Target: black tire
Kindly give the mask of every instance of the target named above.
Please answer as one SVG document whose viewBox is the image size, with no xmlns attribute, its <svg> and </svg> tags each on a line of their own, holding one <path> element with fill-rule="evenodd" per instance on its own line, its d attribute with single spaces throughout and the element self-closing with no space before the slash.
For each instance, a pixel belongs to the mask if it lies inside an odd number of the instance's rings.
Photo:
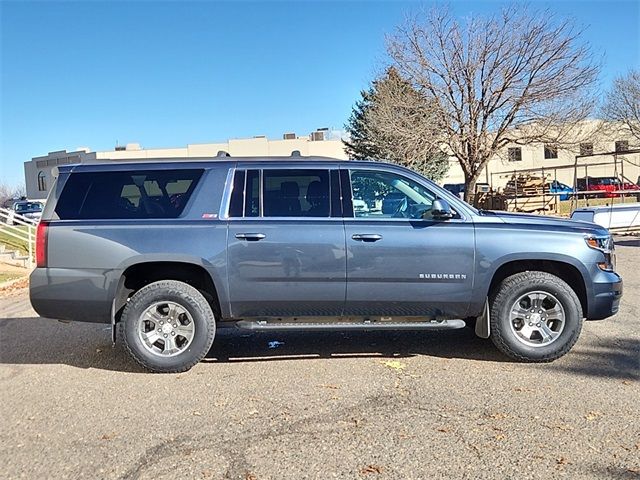
<svg viewBox="0 0 640 480">
<path fill-rule="evenodd" d="M 162 280 L 148 285 L 136 292 L 127 303 L 123 311 L 120 323 L 120 333 L 127 351 L 139 364 L 151 371 L 161 373 L 177 373 L 187 371 L 202 360 L 210 349 L 214 339 L 216 327 L 214 314 L 209 304 L 202 294 L 195 288 L 185 283 L 173 280 Z M 194 325 L 193 337 L 190 344 L 182 351 L 173 356 L 162 356 L 151 351 L 145 346 L 138 333 L 139 320 L 145 310 L 156 303 L 166 301 L 177 304 L 189 313 Z"/>
<path fill-rule="evenodd" d="M 537 271 L 528 271 L 515 274 L 503 280 L 490 297 L 490 336 L 493 342 L 499 350 L 511 358 L 523 362 L 550 362 L 565 355 L 575 344 L 581 332 L 583 317 L 581 304 L 574 290 L 563 280 L 549 273 Z M 565 325 L 559 336 L 553 341 L 546 345 L 531 346 L 521 342 L 511 327 L 510 312 L 513 305 L 522 295 L 536 291 L 541 291 L 553 295 L 563 307 L 565 316 Z"/>
</svg>

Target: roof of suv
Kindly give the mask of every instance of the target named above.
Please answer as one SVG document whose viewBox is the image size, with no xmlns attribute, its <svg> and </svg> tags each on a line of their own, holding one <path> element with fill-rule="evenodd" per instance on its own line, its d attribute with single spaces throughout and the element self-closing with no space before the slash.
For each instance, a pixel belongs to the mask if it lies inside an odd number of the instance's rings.
<svg viewBox="0 0 640 480">
<path fill-rule="evenodd" d="M 134 166 L 153 169 L 192 168 L 205 168 L 217 165 L 243 163 L 287 163 L 293 165 L 311 163 L 328 163 L 370 165 L 386 165 L 399 166 L 388 162 L 369 160 L 349 160 L 318 156 L 272 156 L 270 157 L 207 157 L 173 158 L 136 159 L 131 161 L 94 162 L 89 163 L 62 165 L 58 167 L 60 172 L 85 171 L 118 170 Z"/>
</svg>

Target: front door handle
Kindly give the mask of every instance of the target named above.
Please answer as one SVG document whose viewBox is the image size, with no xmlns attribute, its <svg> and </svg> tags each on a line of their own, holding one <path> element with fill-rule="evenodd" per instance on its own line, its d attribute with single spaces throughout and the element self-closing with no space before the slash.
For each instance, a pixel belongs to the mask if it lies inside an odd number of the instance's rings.
<svg viewBox="0 0 640 480">
<path fill-rule="evenodd" d="M 250 241 L 258 241 L 263 239 L 266 238 L 266 235 L 261 233 L 238 233 L 234 236 L 238 239 Z"/>
<path fill-rule="evenodd" d="M 360 241 L 369 242 L 373 242 L 383 239 L 382 235 L 378 234 L 352 234 L 352 239 Z"/>
</svg>

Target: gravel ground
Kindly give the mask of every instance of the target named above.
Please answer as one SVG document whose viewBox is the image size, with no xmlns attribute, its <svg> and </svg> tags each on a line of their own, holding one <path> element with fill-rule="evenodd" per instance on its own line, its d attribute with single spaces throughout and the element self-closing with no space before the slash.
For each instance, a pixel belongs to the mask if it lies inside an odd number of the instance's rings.
<svg viewBox="0 0 640 480">
<path fill-rule="evenodd" d="M 325 478 L 383 479 L 492 478 L 500 479 L 601 478 L 617 479 L 640 478 L 640 325 L 640 240 L 621 239 L 618 244 L 618 268 L 626 283 L 621 313 L 607 321 L 586 323 L 580 340 L 569 355 L 549 365 L 513 364 L 497 352 L 490 342 L 476 338 L 468 329 L 438 333 L 400 333 L 246 334 L 238 330 L 219 334 L 207 359 L 189 372 L 177 375 L 146 374 L 127 358 L 120 344 L 112 349 L 108 326 L 64 323 L 36 317 L 28 305 L 24 288 L 4 293 L 0 303 L 0 403 L 2 407 L 0 430 L 0 478 L 239 479 L 243 480 Z M 284 342 L 276 348 L 268 348 L 269 341 Z"/>
</svg>

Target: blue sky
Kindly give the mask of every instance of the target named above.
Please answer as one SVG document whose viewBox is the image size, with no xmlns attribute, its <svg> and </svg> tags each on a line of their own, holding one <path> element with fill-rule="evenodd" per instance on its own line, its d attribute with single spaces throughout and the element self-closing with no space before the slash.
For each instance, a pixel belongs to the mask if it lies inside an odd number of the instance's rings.
<svg viewBox="0 0 640 480">
<path fill-rule="evenodd" d="M 22 162 L 51 151 L 86 146 L 94 150 L 112 149 L 118 143 L 138 142 L 145 147 L 169 147 L 260 135 L 278 138 L 287 130 L 304 135 L 318 127 L 342 128 L 358 95 L 385 62 L 384 39 L 408 12 L 430 2 L 204 2 L 51 2 L 1 1 L 0 8 L 1 26 L 0 181 L 16 184 L 24 182 Z M 640 2 L 634 1 L 532 2 L 532 7 L 547 7 L 587 28 L 585 37 L 603 58 L 602 87 L 606 88 L 614 77 L 640 65 Z M 454 2 L 450 5 L 457 15 L 485 14 L 500 9 L 500 1 Z"/>
</svg>

